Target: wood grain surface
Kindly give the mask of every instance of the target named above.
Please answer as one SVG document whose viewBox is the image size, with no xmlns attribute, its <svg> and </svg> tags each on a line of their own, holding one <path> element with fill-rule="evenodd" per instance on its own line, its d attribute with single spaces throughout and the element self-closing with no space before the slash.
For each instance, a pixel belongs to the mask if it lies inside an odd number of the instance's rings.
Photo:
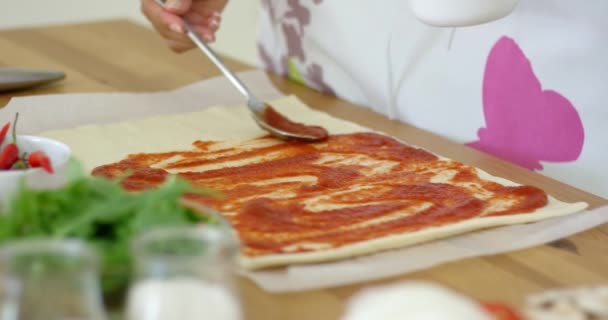
<svg viewBox="0 0 608 320">
<path fill-rule="evenodd" d="M 145 28 L 124 20 L 118 20 L 62 26 L 43 26 L 32 28 L 0 31 L 0 66 L 54 69 L 63 70 L 68 75 L 64 81 L 43 87 L 0 94 L 0 106 L 5 105 L 14 96 L 60 93 L 125 91 L 148 91 L 172 89 L 201 79 L 219 76 L 220 72 L 200 53 L 193 51 L 180 55 L 170 52 L 155 33 Z M 248 319 L 339 319 L 345 300 L 358 290 L 369 286 L 413 279 L 436 281 L 479 299 L 502 301 L 520 306 L 526 294 L 550 288 L 608 282 L 608 225 L 597 228 L 550 244 L 500 255 L 462 260 L 423 271 L 373 282 L 327 289 L 285 294 L 266 294 L 249 280 L 241 279 L 241 291 Z M 559 199 L 566 201 L 586 201 L 594 208 L 608 204 L 607 200 L 513 165 L 438 136 L 399 122 L 389 120 L 383 116 L 336 98 L 321 94 L 277 76 L 270 76 L 274 83 L 283 92 L 296 95 L 312 107 L 371 128 L 383 131 L 453 159 L 479 167 L 495 175 L 506 177 L 511 180 L 540 187 Z M 226 58 L 229 65 L 236 71 L 253 68 Z"/>
</svg>

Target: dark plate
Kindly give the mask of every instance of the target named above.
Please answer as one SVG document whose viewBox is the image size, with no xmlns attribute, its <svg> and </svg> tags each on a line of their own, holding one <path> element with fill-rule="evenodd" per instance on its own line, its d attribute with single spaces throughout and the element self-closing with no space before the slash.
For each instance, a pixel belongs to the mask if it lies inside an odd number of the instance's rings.
<svg viewBox="0 0 608 320">
<path fill-rule="evenodd" d="M 66 75 L 62 71 L 50 70 L 21 69 L 15 68 L 0 68 L 0 91 L 6 91 L 24 89 L 40 85 L 46 84 L 63 79 Z"/>
</svg>

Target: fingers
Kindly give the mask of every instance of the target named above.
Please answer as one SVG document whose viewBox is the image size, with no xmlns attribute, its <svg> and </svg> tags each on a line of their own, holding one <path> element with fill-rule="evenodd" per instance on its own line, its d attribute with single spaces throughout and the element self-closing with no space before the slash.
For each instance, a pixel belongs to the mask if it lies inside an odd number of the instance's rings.
<svg viewBox="0 0 608 320">
<path fill-rule="evenodd" d="M 192 4 L 192 0 L 166 0 L 165 5 L 164 5 L 167 10 L 173 13 L 178 15 L 182 15 L 188 12 L 191 8 Z"/>
<path fill-rule="evenodd" d="M 194 0 L 192 3 L 192 10 L 184 15 L 185 20 L 193 27 L 193 29 L 199 36 L 207 41 L 214 41 L 216 31 L 219 29 L 221 21 L 221 17 L 220 13 L 224 8 L 226 4 L 227 0 Z"/>
<path fill-rule="evenodd" d="M 153 0 L 142 0 L 142 11 L 144 15 L 148 18 L 156 30 L 164 37 L 170 36 L 172 32 L 173 33 L 181 34 L 185 33 L 185 28 L 182 19 L 177 15 L 171 13 L 167 11 Z"/>
<path fill-rule="evenodd" d="M 188 42 L 170 39 L 167 39 L 166 42 L 169 48 L 173 51 L 177 53 L 181 53 L 189 50 L 195 46 L 191 43 L 193 42 Z"/>
<path fill-rule="evenodd" d="M 213 1 L 208 0 L 191 2 L 191 0 L 179 0 L 167 1 L 164 8 L 153 0 L 142 0 L 142 12 L 152 24 L 154 28 L 166 41 L 169 48 L 176 52 L 183 52 L 195 46 L 186 34 L 186 30 L 184 20 L 188 22 L 194 32 L 198 34 L 205 42 L 213 42 L 215 39 L 215 33 L 219 27 L 221 19 L 219 12 L 215 11 L 213 7 L 206 6 Z M 185 12 L 179 15 L 178 12 Z"/>
<path fill-rule="evenodd" d="M 185 51 L 188 45 L 192 47 L 185 33 L 185 28 L 181 17 L 168 12 L 153 0 L 142 0 L 142 12 L 149 20 L 156 31 L 164 38 L 171 49 L 177 52 Z M 181 46 L 177 44 L 181 42 Z"/>
<path fill-rule="evenodd" d="M 207 42 L 211 42 L 215 40 L 215 33 L 219 28 L 221 21 L 220 13 L 203 14 L 196 12 L 192 12 L 185 15 L 184 18 L 190 25 L 193 31 L 201 37 L 201 38 Z"/>
</svg>

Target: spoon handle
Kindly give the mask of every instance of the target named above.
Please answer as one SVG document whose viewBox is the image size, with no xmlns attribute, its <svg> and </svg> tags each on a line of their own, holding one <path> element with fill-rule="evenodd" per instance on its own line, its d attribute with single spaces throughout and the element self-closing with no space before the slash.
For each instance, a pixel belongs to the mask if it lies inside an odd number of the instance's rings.
<svg viewBox="0 0 608 320">
<path fill-rule="evenodd" d="M 184 21 L 187 32 L 188 37 L 196 44 L 198 48 L 206 54 L 209 58 L 223 73 L 233 85 L 237 88 L 239 92 L 249 100 L 257 101 L 258 100 L 241 80 L 227 67 L 221 59 L 205 42 L 201 40 L 197 34 L 193 32 L 193 31 L 188 23 Z"/>
<path fill-rule="evenodd" d="M 204 52 L 210 59 L 222 72 L 228 79 L 247 100 L 247 104 L 257 112 L 261 112 L 265 109 L 265 104 L 255 97 L 244 83 L 226 66 L 222 60 L 192 29 L 188 22 L 184 20 L 184 25 L 188 36 L 200 50 Z M 167 1 L 168 0 L 154 0 L 160 5 L 164 7 Z"/>
</svg>

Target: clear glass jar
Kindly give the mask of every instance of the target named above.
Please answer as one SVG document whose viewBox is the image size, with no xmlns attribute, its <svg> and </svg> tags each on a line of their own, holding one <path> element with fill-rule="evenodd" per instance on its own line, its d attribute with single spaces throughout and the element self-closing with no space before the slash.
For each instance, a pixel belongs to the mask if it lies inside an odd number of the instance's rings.
<svg viewBox="0 0 608 320">
<path fill-rule="evenodd" d="M 207 319 L 222 320 L 242 320 L 241 307 L 235 283 L 234 264 L 238 249 L 238 243 L 229 229 L 222 226 L 202 226 L 171 227 L 155 229 L 138 236 L 132 244 L 135 273 L 134 280 L 130 286 L 127 307 L 127 320 L 164 320 L 168 319 L 193 320 Z"/>
<path fill-rule="evenodd" d="M 17 240 L 0 247 L 0 320 L 103 320 L 107 319 L 102 300 L 97 261 L 97 257 L 94 251 L 81 240 L 44 239 Z"/>
</svg>

